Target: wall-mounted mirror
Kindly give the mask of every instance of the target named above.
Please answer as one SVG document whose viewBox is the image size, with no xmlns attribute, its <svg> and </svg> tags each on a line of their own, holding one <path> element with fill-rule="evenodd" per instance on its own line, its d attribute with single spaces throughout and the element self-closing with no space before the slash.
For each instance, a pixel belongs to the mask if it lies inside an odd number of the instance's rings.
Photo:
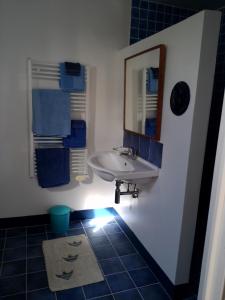
<svg viewBox="0 0 225 300">
<path fill-rule="evenodd" d="M 149 137 L 156 140 L 160 140 L 161 122 L 162 111 L 163 91 L 165 64 L 166 49 L 164 45 L 159 45 L 128 57 L 125 59 L 124 80 L 124 130 Z"/>
</svg>

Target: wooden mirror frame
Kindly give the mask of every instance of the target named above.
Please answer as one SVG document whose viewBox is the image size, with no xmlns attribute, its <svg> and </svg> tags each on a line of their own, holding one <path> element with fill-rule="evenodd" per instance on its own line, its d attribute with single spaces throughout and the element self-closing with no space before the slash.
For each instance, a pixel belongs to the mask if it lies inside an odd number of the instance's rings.
<svg viewBox="0 0 225 300">
<path fill-rule="evenodd" d="M 124 118 L 123 127 L 124 131 L 132 134 L 141 136 L 154 140 L 160 140 L 161 128 L 162 111 L 163 97 L 164 82 L 165 68 L 166 53 L 166 49 L 165 45 L 161 44 L 156 46 L 155 46 L 128 57 L 124 59 Z M 156 133 L 155 137 L 153 137 L 140 133 L 139 133 L 126 129 L 125 126 L 126 103 L 126 73 L 127 61 L 133 58 L 143 54 L 150 51 L 157 50 L 158 48 L 160 53 L 159 58 L 159 69 L 158 90 L 158 106 L 156 120 Z"/>
</svg>

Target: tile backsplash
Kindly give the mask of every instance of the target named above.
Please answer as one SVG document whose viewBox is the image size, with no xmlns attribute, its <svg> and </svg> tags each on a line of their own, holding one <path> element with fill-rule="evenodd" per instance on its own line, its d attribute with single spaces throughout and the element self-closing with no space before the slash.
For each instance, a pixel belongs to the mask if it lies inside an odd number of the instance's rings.
<svg viewBox="0 0 225 300">
<path fill-rule="evenodd" d="M 139 156 L 148 161 L 154 164 L 160 168 L 161 168 L 163 146 L 163 144 L 159 142 L 151 140 L 151 139 L 140 136 L 126 132 L 124 132 L 123 146 L 128 147 L 133 147 L 137 152 L 138 156 Z"/>
</svg>

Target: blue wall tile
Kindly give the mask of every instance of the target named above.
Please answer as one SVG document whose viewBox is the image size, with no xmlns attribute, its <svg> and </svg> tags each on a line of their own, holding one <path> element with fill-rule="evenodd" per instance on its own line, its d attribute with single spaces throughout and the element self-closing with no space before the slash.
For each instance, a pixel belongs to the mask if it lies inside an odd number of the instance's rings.
<svg viewBox="0 0 225 300">
<path fill-rule="evenodd" d="M 150 141 L 150 148 L 149 161 L 151 162 L 160 168 L 161 168 L 162 157 L 163 147 L 162 143 L 155 141 Z"/>
<path fill-rule="evenodd" d="M 179 7 L 161 4 L 158 4 L 157 2 L 146 0 L 132 0 L 131 22 L 131 26 L 137 28 L 139 33 L 137 38 L 137 33 L 131 30 L 130 35 L 130 45 L 157 32 L 180 21 L 190 16 L 196 12 L 195 10 Z"/>
</svg>

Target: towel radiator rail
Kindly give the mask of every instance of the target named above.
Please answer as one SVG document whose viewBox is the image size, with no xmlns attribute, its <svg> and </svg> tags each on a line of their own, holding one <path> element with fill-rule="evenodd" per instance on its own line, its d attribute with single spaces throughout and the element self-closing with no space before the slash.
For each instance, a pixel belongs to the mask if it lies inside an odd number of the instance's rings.
<svg viewBox="0 0 225 300">
<path fill-rule="evenodd" d="M 28 84 L 28 108 L 29 142 L 29 175 L 31 178 L 36 177 L 36 165 L 35 148 L 58 147 L 63 147 L 63 141 L 61 137 L 57 137 L 35 136 L 32 131 L 32 88 L 50 88 L 59 89 L 59 82 L 60 76 L 59 63 L 40 62 L 29 58 L 27 64 L 27 72 L 28 76 L 27 80 Z M 78 92 L 69 92 L 71 119 L 82 119 L 86 121 L 86 127 L 88 133 L 88 120 L 89 98 L 89 67 L 85 65 L 85 72 L 86 90 L 84 93 Z M 86 148 L 82 148 L 70 149 L 70 164 L 71 176 L 75 177 L 77 175 L 86 175 L 87 173 L 88 140 Z"/>
</svg>

